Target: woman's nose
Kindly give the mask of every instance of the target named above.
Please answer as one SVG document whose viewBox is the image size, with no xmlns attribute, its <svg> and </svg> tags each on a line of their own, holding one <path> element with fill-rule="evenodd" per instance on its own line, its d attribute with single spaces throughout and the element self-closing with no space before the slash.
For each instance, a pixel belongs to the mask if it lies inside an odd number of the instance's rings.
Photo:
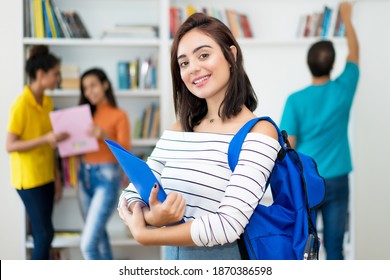
<svg viewBox="0 0 390 280">
<path fill-rule="evenodd" d="M 200 66 L 199 63 L 195 62 L 193 62 L 189 64 L 190 68 L 189 66 L 190 73 L 195 73 L 199 71 L 200 70 Z"/>
</svg>

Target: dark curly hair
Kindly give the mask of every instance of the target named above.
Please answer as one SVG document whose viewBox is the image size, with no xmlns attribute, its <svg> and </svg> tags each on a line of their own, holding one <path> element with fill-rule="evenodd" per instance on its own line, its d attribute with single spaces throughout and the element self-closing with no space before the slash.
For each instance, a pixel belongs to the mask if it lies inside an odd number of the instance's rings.
<svg viewBox="0 0 390 280">
<path fill-rule="evenodd" d="M 60 59 L 54 55 L 49 52 L 49 48 L 44 45 L 34 45 L 30 50 L 30 55 L 28 60 L 26 61 L 25 70 L 31 80 L 35 80 L 37 71 L 41 69 L 45 72 L 47 72 L 60 64 Z"/>
</svg>

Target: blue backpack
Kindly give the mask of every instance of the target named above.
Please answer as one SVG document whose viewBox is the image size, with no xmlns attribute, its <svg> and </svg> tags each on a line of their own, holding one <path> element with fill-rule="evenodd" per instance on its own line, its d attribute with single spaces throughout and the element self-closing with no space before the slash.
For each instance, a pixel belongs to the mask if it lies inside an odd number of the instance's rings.
<svg viewBox="0 0 390 280">
<path fill-rule="evenodd" d="M 315 209 L 321 205 L 325 198 L 325 181 L 318 173 L 315 161 L 311 158 L 292 149 L 287 139 L 286 131 L 281 132 L 277 125 L 268 117 L 260 117 L 251 120 L 242 127 L 233 138 L 229 146 L 228 159 L 230 168 L 233 172 L 237 164 L 242 145 L 247 134 L 256 123 L 261 120 L 266 120 L 272 123 L 278 131 L 278 137 L 281 147 L 273 169 L 267 183 L 271 188 L 273 203 L 269 206 L 259 204 L 255 210 L 239 241 L 240 249 L 243 259 L 270 260 L 289 260 L 318 259 L 320 243 L 316 227 L 316 216 Z"/>
</svg>

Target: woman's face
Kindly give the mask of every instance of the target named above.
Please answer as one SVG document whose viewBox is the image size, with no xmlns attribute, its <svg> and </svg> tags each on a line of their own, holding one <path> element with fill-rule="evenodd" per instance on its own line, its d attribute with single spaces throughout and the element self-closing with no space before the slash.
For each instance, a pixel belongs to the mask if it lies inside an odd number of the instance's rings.
<svg viewBox="0 0 390 280">
<path fill-rule="evenodd" d="M 98 105 L 104 102 L 106 99 L 105 93 L 107 89 L 108 85 L 106 82 L 102 82 L 94 75 L 88 75 L 83 78 L 82 82 L 82 86 L 84 91 L 85 96 L 92 105 Z"/>
<path fill-rule="evenodd" d="M 181 78 L 190 92 L 199 98 L 210 99 L 212 98 L 222 100 L 225 95 L 230 76 L 230 66 L 228 62 L 225 58 L 219 45 L 212 38 L 197 30 L 193 29 L 183 36 L 178 46 L 178 62 L 180 70 Z"/>
<path fill-rule="evenodd" d="M 42 71 L 41 80 L 41 82 L 44 88 L 47 89 L 54 90 L 60 82 L 61 80 L 60 70 L 60 66 L 58 65 L 54 67 L 45 72 L 43 70 L 39 70 Z"/>
</svg>

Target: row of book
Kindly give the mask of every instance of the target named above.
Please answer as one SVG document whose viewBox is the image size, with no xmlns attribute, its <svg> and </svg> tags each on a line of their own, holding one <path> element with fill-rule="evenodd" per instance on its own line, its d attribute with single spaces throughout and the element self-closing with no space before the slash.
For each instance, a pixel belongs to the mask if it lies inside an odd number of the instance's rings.
<svg viewBox="0 0 390 280">
<path fill-rule="evenodd" d="M 54 0 L 24 0 L 25 37 L 44 38 L 91 38 L 79 14 L 75 11 L 61 11 L 55 3 Z"/>
<path fill-rule="evenodd" d="M 157 139 L 160 135 L 160 110 L 159 106 L 155 103 L 148 104 L 143 112 L 142 116 L 136 119 L 133 131 L 133 138 L 140 139 Z"/>
<path fill-rule="evenodd" d="M 61 77 L 61 81 L 59 87 L 59 88 L 65 90 L 76 90 L 80 89 L 80 69 L 78 65 L 74 64 L 61 64 L 61 71 L 60 69 Z"/>
<path fill-rule="evenodd" d="M 78 177 L 78 171 L 80 167 L 80 159 L 76 156 L 71 156 L 67 157 L 59 158 L 60 164 L 59 163 L 60 168 L 61 178 L 63 187 L 66 188 L 74 189 L 74 188 L 78 187 L 79 182 Z M 120 170 L 121 176 L 121 186 L 126 186 L 129 184 L 129 180 L 127 176 L 121 171 Z M 144 155 L 145 160 L 147 157 L 147 155 Z"/>
<path fill-rule="evenodd" d="M 339 13 L 338 12 L 336 16 L 335 10 L 325 5 L 323 11 L 317 11 L 310 14 L 306 14 L 301 16 L 299 25 L 298 30 L 298 37 L 321 37 L 325 38 L 329 36 L 345 36 L 345 29 Z"/>
<path fill-rule="evenodd" d="M 71 157 L 64 157 L 60 159 L 60 166 L 63 186 L 67 188 L 73 188 L 77 186 L 78 184 L 78 175 L 77 173 L 79 161 L 78 161 L 77 157 L 73 156 L 69 156 Z"/>
<path fill-rule="evenodd" d="M 202 7 L 198 9 L 191 5 L 184 7 L 170 6 L 170 38 L 174 37 L 179 27 L 185 20 L 189 16 L 196 12 L 201 12 L 207 14 L 216 18 L 220 20 L 228 26 L 236 38 L 252 38 L 253 35 L 249 19 L 247 15 L 231 9 L 227 9 L 221 10 L 222 9 Z"/>
<path fill-rule="evenodd" d="M 128 61 L 119 61 L 117 64 L 118 81 L 119 89 L 153 89 L 157 88 L 157 66 L 156 60 L 152 57 L 146 57 L 148 58 L 141 59 L 139 58 Z"/>
</svg>

